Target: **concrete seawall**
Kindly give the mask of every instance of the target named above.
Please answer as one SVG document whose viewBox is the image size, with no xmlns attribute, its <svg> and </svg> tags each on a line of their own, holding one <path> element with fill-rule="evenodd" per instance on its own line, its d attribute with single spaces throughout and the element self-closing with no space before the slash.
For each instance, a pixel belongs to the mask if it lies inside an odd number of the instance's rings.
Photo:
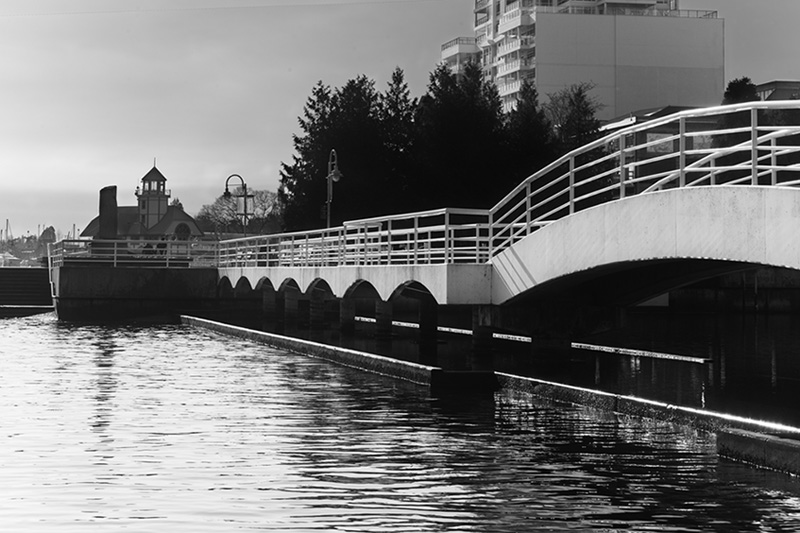
<svg viewBox="0 0 800 533">
<path fill-rule="evenodd" d="M 216 288 L 218 271 L 214 268 L 116 268 L 109 266 L 64 266 L 51 269 L 55 290 L 55 306 L 59 319 L 68 321 L 99 320 L 123 320 L 133 318 L 157 316 L 171 316 L 174 320 L 181 311 L 213 307 L 217 302 Z"/>
<path fill-rule="evenodd" d="M 748 419 L 738 416 L 669 404 L 527 377 L 488 372 L 450 372 L 438 368 L 295 338 L 258 331 L 195 317 L 181 316 L 182 323 L 233 336 L 251 340 L 294 352 L 331 361 L 346 366 L 396 378 L 431 387 L 432 395 L 444 390 L 470 394 L 504 389 L 562 402 L 589 406 L 602 410 L 668 421 L 717 434 L 717 449 L 720 456 L 764 468 L 800 475 L 800 430 L 780 424 Z"/>
</svg>

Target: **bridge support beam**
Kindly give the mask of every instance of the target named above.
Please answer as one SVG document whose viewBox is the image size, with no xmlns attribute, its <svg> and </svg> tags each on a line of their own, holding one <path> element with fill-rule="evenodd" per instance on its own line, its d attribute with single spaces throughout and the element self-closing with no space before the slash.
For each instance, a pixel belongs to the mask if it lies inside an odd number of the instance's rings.
<svg viewBox="0 0 800 533">
<path fill-rule="evenodd" d="M 377 339 L 384 340 L 390 339 L 392 335 L 392 325 L 393 315 L 392 304 L 393 303 L 381 300 L 375 300 L 375 313 L 376 323 L 375 334 Z"/>
<path fill-rule="evenodd" d="M 339 324 L 340 332 L 344 335 L 351 336 L 355 334 L 356 299 L 351 298 L 342 298 L 339 302 Z"/>
<path fill-rule="evenodd" d="M 264 320 L 270 323 L 274 322 L 277 318 L 277 292 L 271 287 L 266 287 L 261 290 L 262 296 L 262 311 L 264 318 Z"/>
<path fill-rule="evenodd" d="M 472 356 L 470 362 L 470 368 L 474 371 L 492 371 L 494 366 L 493 345 L 494 324 L 493 317 L 493 307 L 484 305 L 473 306 L 472 321 Z"/>
<path fill-rule="evenodd" d="M 283 322 L 284 328 L 291 329 L 297 327 L 299 311 L 299 292 L 291 289 L 287 289 L 280 292 L 277 301 L 278 318 Z"/>
<path fill-rule="evenodd" d="M 309 304 L 309 327 L 313 330 L 323 330 L 325 323 L 325 316 L 326 302 L 324 293 L 317 291 L 311 293 Z"/>
<path fill-rule="evenodd" d="M 418 315 L 419 333 L 418 341 L 420 362 L 424 364 L 428 364 L 435 366 L 437 358 L 438 336 L 438 305 L 433 298 L 418 299 L 419 307 Z"/>
</svg>

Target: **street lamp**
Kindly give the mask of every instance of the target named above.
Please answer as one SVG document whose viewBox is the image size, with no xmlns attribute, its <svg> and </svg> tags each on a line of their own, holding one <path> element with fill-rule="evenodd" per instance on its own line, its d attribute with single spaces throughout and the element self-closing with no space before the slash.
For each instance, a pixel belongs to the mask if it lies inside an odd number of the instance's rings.
<svg viewBox="0 0 800 533">
<path fill-rule="evenodd" d="M 233 178 L 238 178 L 241 184 L 240 187 L 241 193 L 236 195 L 237 201 L 237 216 L 241 217 L 242 220 L 244 236 L 246 237 L 246 228 L 249 216 L 248 203 L 252 203 L 253 195 L 248 195 L 247 189 L 247 185 L 242 177 L 237 174 L 232 174 L 226 179 L 225 186 L 225 190 L 223 194 L 223 198 L 229 198 L 234 195 L 229 190 L 229 181 Z"/>
<path fill-rule="evenodd" d="M 330 153 L 328 165 L 327 186 L 326 218 L 327 225 L 325 226 L 330 229 L 331 223 L 331 207 L 333 192 L 333 182 L 337 182 L 344 176 L 338 169 L 338 163 L 336 151 L 333 148 Z"/>
</svg>

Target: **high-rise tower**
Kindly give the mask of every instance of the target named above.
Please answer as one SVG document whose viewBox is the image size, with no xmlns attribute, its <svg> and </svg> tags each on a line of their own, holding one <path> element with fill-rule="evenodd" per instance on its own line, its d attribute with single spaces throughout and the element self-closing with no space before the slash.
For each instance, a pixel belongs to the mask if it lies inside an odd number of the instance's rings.
<svg viewBox="0 0 800 533">
<path fill-rule="evenodd" d="M 644 108 L 671 105 L 707 105 L 718 103 L 724 90 L 724 21 L 713 11 L 681 10 L 676 0 L 474 0 L 474 36 L 454 39 L 442 46 L 442 60 L 457 72 L 466 61 L 477 61 L 482 65 L 485 75 L 495 82 L 506 110 L 514 108 L 523 79 L 531 80 L 537 87 L 541 98 L 575 83 L 589 82 L 595 86 L 595 95 L 603 106 L 597 116 L 607 119 Z"/>
</svg>

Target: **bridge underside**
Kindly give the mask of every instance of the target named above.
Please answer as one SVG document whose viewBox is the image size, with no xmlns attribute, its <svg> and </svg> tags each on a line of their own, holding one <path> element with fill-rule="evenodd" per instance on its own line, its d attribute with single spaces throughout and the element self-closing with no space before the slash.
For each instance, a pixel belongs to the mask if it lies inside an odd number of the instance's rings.
<svg viewBox="0 0 800 533">
<path fill-rule="evenodd" d="M 622 305 L 637 303 L 672 289 L 722 274 L 767 266 L 800 269 L 800 190 L 791 188 L 743 186 L 717 186 L 679 189 L 641 195 L 607 203 L 554 222 L 532 233 L 493 259 L 492 303 L 499 304 L 541 298 L 561 293 L 563 297 L 585 295 L 589 300 Z"/>
<path fill-rule="evenodd" d="M 662 259 L 660 260 L 630 262 L 599 266 L 540 284 L 508 301 L 508 304 L 544 303 L 556 301 L 569 301 L 585 305 L 603 305 L 621 307 L 636 305 L 673 290 L 681 288 L 710 278 L 733 273 L 758 269 L 762 266 L 741 262 L 698 259 Z"/>
</svg>

